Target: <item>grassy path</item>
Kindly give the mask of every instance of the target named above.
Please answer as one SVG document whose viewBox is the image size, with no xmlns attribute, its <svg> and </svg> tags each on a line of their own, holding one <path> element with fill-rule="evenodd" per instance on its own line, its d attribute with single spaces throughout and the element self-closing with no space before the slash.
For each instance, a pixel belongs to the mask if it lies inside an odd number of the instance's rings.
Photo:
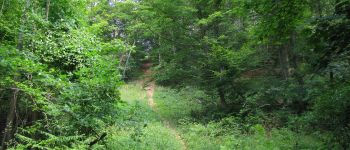
<svg viewBox="0 0 350 150">
<path fill-rule="evenodd" d="M 145 89 L 147 93 L 147 101 L 149 106 L 156 112 L 157 112 L 156 102 L 155 104 L 153 97 L 155 90 L 155 85 L 154 81 L 151 81 Z M 186 150 L 187 150 L 186 142 L 182 139 L 181 135 L 176 131 L 174 126 L 168 121 L 162 117 L 160 115 L 163 124 L 169 129 L 178 141 L 180 141 L 181 144 L 183 148 L 181 149 Z"/>
<path fill-rule="evenodd" d="M 310 137 L 294 133 L 286 129 L 276 129 L 267 137 L 264 129 L 260 124 L 250 127 L 252 134 L 242 134 L 241 129 L 235 117 L 227 117 L 217 121 L 203 122 L 198 121 L 192 116 L 197 116 L 196 112 L 203 112 L 204 108 L 201 102 L 209 98 L 202 91 L 189 87 L 180 90 L 176 90 L 161 86 L 157 86 L 151 78 L 151 70 L 145 69 L 143 78 L 137 81 L 126 84 L 119 89 L 121 94 L 122 103 L 117 103 L 117 108 L 119 115 L 117 123 L 106 130 L 109 134 L 106 143 L 106 149 L 127 150 L 185 150 L 189 149 L 194 150 L 232 150 L 237 149 L 248 150 L 257 149 L 261 150 L 280 149 L 295 149 L 296 142 L 299 149 L 317 149 L 317 141 Z M 313 142 L 313 145 L 308 144 Z"/>
<path fill-rule="evenodd" d="M 108 140 L 106 142 L 107 149 L 130 150 L 185 150 L 190 149 L 174 123 L 174 118 L 168 116 L 164 110 L 172 110 L 172 112 L 178 112 L 178 108 L 177 110 L 170 109 L 168 105 L 165 106 L 163 102 L 168 102 L 173 104 L 174 103 L 165 98 L 159 97 L 160 95 L 169 93 L 160 93 L 164 92 L 162 87 L 157 87 L 150 77 L 151 73 L 147 67 L 144 71 L 144 77 L 134 82 L 130 82 L 124 85 L 119 89 L 121 94 L 121 99 L 124 103 L 118 103 L 117 107 L 120 118 L 119 117 L 116 125 L 112 126 L 108 129 L 106 129 L 109 134 Z"/>
<path fill-rule="evenodd" d="M 145 88 L 147 95 L 147 100 L 148 104 L 152 109 L 154 111 L 157 113 L 158 113 L 155 101 L 154 101 L 153 97 L 155 90 L 156 85 L 154 81 L 150 78 L 151 74 L 151 71 L 149 70 L 150 64 L 146 64 L 144 69 L 144 73 L 145 77 L 142 82 L 145 87 Z M 174 126 L 160 115 L 159 115 L 161 119 L 163 124 L 170 130 L 177 140 L 181 143 L 182 147 L 183 150 L 187 150 L 188 149 L 186 145 L 186 143 L 181 136 L 176 130 Z"/>
<path fill-rule="evenodd" d="M 180 136 L 172 126 L 165 121 L 159 112 L 153 99 L 153 97 L 154 85 L 151 89 L 149 86 L 144 87 L 143 85 L 145 80 L 140 80 L 136 82 L 132 82 L 125 85 L 120 89 L 121 95 L 122 100 L 128 104 L 122 105 L 119 109 L 122 117 L 118 124 L 110 129 L 110 133 L 114 133 L 110 137 L 108 141 L 108 149 L 129 150 L 140 150 L 138 149 L 147 150 L 185 150 L 187 149 L 185 145 Z"/>
</svg>

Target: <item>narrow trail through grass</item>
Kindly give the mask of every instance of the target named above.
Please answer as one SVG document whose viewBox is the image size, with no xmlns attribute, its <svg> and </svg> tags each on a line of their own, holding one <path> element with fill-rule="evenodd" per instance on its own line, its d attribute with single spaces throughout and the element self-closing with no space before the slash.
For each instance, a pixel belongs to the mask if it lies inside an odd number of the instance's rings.
<svg viewBox="0 0 350 150">
<path fill-rule="evenodd" d="M 143 86 L 146 81 L 145 79 L 140 79 L 140 80 L 123 85 L 120 90 L 121 92 L 121 99 L 126 103 L 118 106 L 120 116 L 125 116 L 120 118 L 117 124 L 109 129 L 109 133 L 113 133 L 109 137 L 107 143 L 108 149 L 129 150 L 164 150 L 162 149 L 171 150 L 186 150 L 183 141 L 179 140 L 176 136 L 176 131 L 171 128 L 165 122 L 163 118 L 163 114 L 160 113 L 160 109 L 155 107 L 157 105 L 153 102 L 154 106 L 147 103 L 153 101 L 149 95 L 154 88 L 150 88 L 149 86 Z"/>
<path fill-rule="evenodd" d="M 246 150 L 257 149 L 261 150 L 280 149 L 295 149 L 296 142 L 299 149 L 317 149 L 317 141 L 310 137 L 294 133 L 286 129 L 274 129 L 267 137 L 265 129 L 260 125 L 256 125 L 249 127 L 249 133 L 243 133 L 242 127 L 239 126 L 237 118 L 233 117 L 226 117 L 219 120 L 206 122 L 195 117 L 207 107 L 202 106 L 202 101 L 210 98 L 201 91 L 190 87 L 187 87 L 181 90 L 177 90 L 155 84 L 151 77 L 152 73 L 149 69 L 145 69 L 143 78 L 136 81 L 127 83 L 120 88 L 121 98 L 125 103 L 118 103 L 118 108 L 120 117 L 117 124 L 106 130 L 109 134 L 106 142 L 108 149 L 129 150 L 185 150 L 189 149 L 194 150 L 224 150 L 241 149 Z M 315 146 L 308 144 L 313 142 Z"/>
<path fill-rule="evenodd" d="M 158 114 L 156 104 L 154 101 L 153 97 L 155 90 L 156 85 L 155 83 L 150 76 L 152 75 L 152 73 L 149 68 L 152 64 L 149 63 L 144 65 L 144 76 L 145 76 L 142 80 L 142 84 L 144 85 L 147 95 L 147 100 L 148 104 L 152 109 L 154 111 Z M 181 149 L 186 150 L 188 149 L 186 145 L 186 143 L 181 136 L 176 130 L 174 126 L 170 122 L 165 119 L 160 115 L 161 120 L 164 125 L 170 130 L 175 137 L 181 144 L 183 148 Z"/>
</svg>

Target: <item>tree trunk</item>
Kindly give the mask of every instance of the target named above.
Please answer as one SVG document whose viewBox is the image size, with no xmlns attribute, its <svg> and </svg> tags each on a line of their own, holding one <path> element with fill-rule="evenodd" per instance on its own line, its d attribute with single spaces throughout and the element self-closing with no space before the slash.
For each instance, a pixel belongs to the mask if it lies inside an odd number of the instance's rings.
<svg viewBox="0 0 350 150">
<path fill-rule="evenodd" d="M 219 87 L 218 89 L 218 93 L 220 98 L 220 102 L 223 107 L 226 107 L 227 105 L 226 98 L 225 100 L 225 95 L 224 91 L 222 87 Z"/>
<path fill-rule="evenodd" d="M 123 73 L 123 79 L 127 78 L 126 77 L 126 72 L 128 65 L 129 59 L 131 55 L 131 50 L 132 52 L 131 48 L 127 56 L 124 68 Z"/>
<path fill-rule="evenodd" d="M 279 52 L 279 56 L 280 64 L 281 71 L 285 80 L 287 80 L 289 77 L 290 73 L 289 56 L 289 52 L 288 48 L 289 49 L 287 45 L 285 45 L 281 48 L 280 48 Z"/>
<path fill-rule="evenodd" d="M 173 54 L 175 57 L 176 53 L 176 48 L 175 43 L 172 43 L 172 48 Z M 173 41 L 175 41 L 175 38 L 174 31 L 171 32 L 172 40 Z"/>
<path fill-rule="evenodd" d="M 47 22 L 48 20 L 50 7 L 50 0 L 47 0 L 46 3 L 46 17 L 45 18 Z"/>
<path fill-rule="evenodd" d="M 25 33 L 23 33 L 26 17 L 27 19 L 27 11 L 29 8 L 30 4 L 30 0 L 26 0 L 26 4 L 25 9 L 22 16 L 21 22 L 20 29 L 18 37 L 18 41 L 17 48 L 18 50 L 22 50 L 23 46 L 23 34 Z"/>
<path fill-rule="evenodd" d="M 14 123 L 16 115 L 17 98 L 17 94 L 19 91 L 19 89 L 14 89 L 13 94 L 13 96 L 10 103 L 10 108 L 7 116 L 6 127 L 4 131 L 4 134 L 2 142 L 2 149 L 6 149 L 7 145 L 7 143 L 12 137 L 14 132 L 13 128 L 14 129 L 13 123 Z"/>
<path fill-rule="evenodd" d="M 2 16 L 5 3 L 6 0 L 3 0 L 3 2 L 1 6 L 0 14 L 0 18 Z"/>
<path fill-rule="evenodd" d="M 334 82 L 334 75 L 333 71 L 330 71 L 329 74 L 329 76 L 331 84 Z"/>
</svg>

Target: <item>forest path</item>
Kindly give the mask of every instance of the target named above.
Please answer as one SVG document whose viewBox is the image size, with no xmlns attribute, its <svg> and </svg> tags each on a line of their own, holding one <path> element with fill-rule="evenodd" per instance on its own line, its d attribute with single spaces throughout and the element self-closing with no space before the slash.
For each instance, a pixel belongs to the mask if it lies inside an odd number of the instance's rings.
<svg viewBox="0 0 350 150">
<path fill-rule="evenodd" d="M 147 94 L 147 101 L 149 106 L 157 113 L 158 113 L 157 109 L 156 104 L 154 101 L 153 97 L 155 90 L 155 81 L 151 78 L 152 74 L 152 72 L 150 69 L 150 68 L 152 65 L 152 63 L 148 62 L 149 63 L 144 63 L 143 66 L 144 77 L 142 81 L 142 84 Z M 173 125 L 168 121 L 160 116 L 161 119 L 163 124 L 169 129 L 178 141 L 180 141 L 181 144 L 183 148 L 181 149 L 186 150 L 188 150 L 187 145 L 186 143 L 181 136 L 180 133 L 178 133 Z"/>
</svg>

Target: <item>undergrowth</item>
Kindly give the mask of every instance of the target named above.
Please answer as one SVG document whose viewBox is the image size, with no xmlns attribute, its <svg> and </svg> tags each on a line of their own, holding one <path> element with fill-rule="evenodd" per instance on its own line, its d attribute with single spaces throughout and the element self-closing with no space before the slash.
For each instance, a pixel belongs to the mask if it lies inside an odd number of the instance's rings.
<svg viewBox="0 0 350 150">
<path fill-rule="evenodd" d="M 130 150 L 150 150 L 161 149 L 174 150 L 181 149 L 182 147 L 181 143 L 176 139 L 171 130 L 164 126 L 161 120 L 159 115 L 147 105 L 147 100 L 146 93 L 142 88 L 141 84 L 137 83 L 131 83 L 124 86 L 120 89 L 121 93 L 121 98 L 125 103 L 119 105 L 119 117 L 116 125 L 111 127 L 107 129 L 109 134 L 106 141 L 105 145 L 107 149 Z"/>
<path fill-rule="evenodd" d="M 202 150 L 220 150 L 243 149 L 251 150 L 252 149 L 266 150 L 311 149 L 322 149 L 322 143 L 315 136 L 294 132 L 290 129 L 286 128 L 275 129 L 275 128 L 267 130 L 263 125 L 259 124 L 251 125 L 248 129 L 243 129 L 241 120 L 234 116 L 226 117 L 213 121 L 205 121 L 206 119 L 199 116 L 207 107 L 203 106 L 203 101 L 207 101 L 211 99 L 200 91 L 190 87 L 180 90 L 174 90 L 158 86 L 155 90 L 154 97 L 156 104 L 156 110 L 152 110 L 147 104 L 147 96 L 140 83 L 130 83 L 125 85 L 120 89 L 121 93 L 121 98 L 125 103 L 118 104 L 119 112 L 119 117 L 116 125 L 106 129 L 109 134 L 105 142 L 105 148 L 110 149 L 132 149 L 159 150 L 163 149 L 172 150 L 184 149 L 179 140 L 174 135 L 170 129 L 162 123 L 165 119 L 172 125 L 186 143 L 187 149 Z"/>
</svg>

